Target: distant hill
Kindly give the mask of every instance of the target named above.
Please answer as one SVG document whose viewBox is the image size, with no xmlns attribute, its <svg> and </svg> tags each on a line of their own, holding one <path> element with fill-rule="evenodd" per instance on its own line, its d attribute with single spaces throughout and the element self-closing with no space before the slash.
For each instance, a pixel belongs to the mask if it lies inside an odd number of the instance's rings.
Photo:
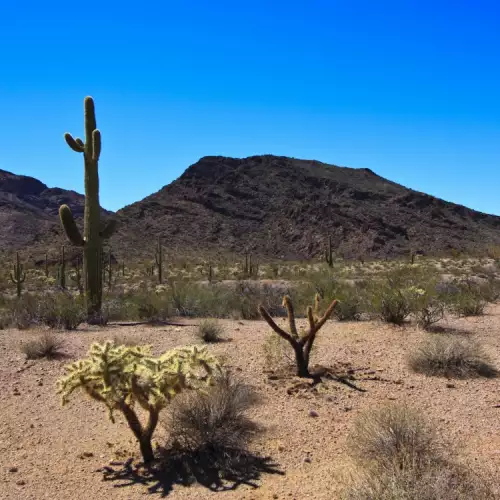
<svg viewBox="0 0 500 500">
<path fill-rule="evenodd" d="M 404 187 L 381 177 L 367 169 L 355 169 L 325 164 L 320 162 L 268 155 L 238 159 L 219 156 L 202 158 L 190 167 L 176 180 L 159 191 L 113 214 L 103 210 L 104 218 L 111 215 L 119 220 L 119 231 L 110 241 L 117 258 L 152 257 L 155 238 L 162 236 L 167 252 L 182 255 L 201 255 L 214 252 L 241 253 L 247 250 L 262 257 L 294 259 L 307 259 L 321 255 L 330 234 L 336 252 L 347 258 L 368 256 L 380 258 L 407 254 L 410 248 L 428 254 L 436 254 L 452 250 L 479 251 L 489 245 L 500 245 L 500 217 L 484 214 Z M 66 243 L 58 219 L 58 207 L 66 202 L 81 221 L 85 198 L 76 192 L 57 188 L 49 188 L 39 180 L 0 170 L 0 250 L 26 250 L 32 254 Z"/>
<path fill-rule="evenodd" d="M 408 252 L 410 248 L 429 254 L 449 251 L 453 249 L 473 251 L 491 244 L 500 244 L 500 217 L 484 214 L 404 187 L 381 177 L 367 169 L 355 169 L 325 164 L 320 162 L 268 155 L 238 159 L 219 156 L 202 158 L 186 170 L 182 176 L 156 193 L 117 212 L 125 222 L 121 230 L 135 237 L 134 244 L 140 247 L 153 236 L 162 235 L 167 246 L 194 252 L 217 249 L 242 253 L 245 249 L 264 256 L 294 259 L 307 259 L 322 253 L 329 235 L 337 252 L 348 258 L 362 256 L 383 257 L 400 255 Z"/>
</svg>

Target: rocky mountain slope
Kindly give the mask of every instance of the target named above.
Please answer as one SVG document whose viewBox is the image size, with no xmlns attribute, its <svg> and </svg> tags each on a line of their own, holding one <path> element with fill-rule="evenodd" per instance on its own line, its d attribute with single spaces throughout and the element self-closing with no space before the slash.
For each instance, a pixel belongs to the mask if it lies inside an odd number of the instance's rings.
<svg viewBox="0 0 500 500">
<path fill-rule="evenodd" d="M 110 242 L 119 258 L 152 257 L 154 241 L 161 235 L 168 252 L 192 255 L 208 252 L 242 253 L 246 250 L 261 256 L 295 259 L 304 259 L 320 256 L 330 235 L 336 253 L 349 258 L 364 256 L 381 257 L 401 255 L 413 250 L 433 254 L 455 250 L 477 251 L 491 245 L 500 245 L 500 217 L 485 214 L 409 189 L 385 179 L 368 170 L 339 167 L 314 161 L 264 155 L 240 159 L 223 157 L 204 157 L 186 170 L 182 176 L 156 193 L 118 211 L 119 231 Z M 61 244 L 65 241 L 56 214 L 61 203 L 69 203 L 77 218 L 83 215 L 84 196 L 72 191 L 48 187 L 38 180 L 0 170 L 0 250 L 27 249 L 41 250 Z"/>
<path fill-rule="evenodd" d="M 156 193 L 119 211 L 119 216 L 127 221 L 123 231 L 135 235 L 137 245 L 147 240 L 149 235 L 162 235 L 167 246 L 198 252 L 202 248 L 242 252 L 246 249 L 261 255 L 298 259 L 305 259 L 321 254 L 330 234 L 336 251 L 348 258 L 363 256 L 384 257 L 407 253 L 411 249 L 430 254 L 448 252 L 452 249 L 474 251 L 491 244 L 500 244 L 500 217 L 485 214 L 414 191 L 380 177 L 368 169 L 354 169 L 325 164 L 320 162 L 265 155 L 240 159 L 223 157 L 204 157 L 187 169 L 181 177 Z"/>
</svg>

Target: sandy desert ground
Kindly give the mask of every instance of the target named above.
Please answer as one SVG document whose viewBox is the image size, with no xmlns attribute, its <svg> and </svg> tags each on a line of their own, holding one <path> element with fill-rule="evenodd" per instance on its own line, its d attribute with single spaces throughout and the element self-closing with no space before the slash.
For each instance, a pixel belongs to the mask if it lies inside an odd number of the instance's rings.
<svg viewBox="0 0 500 500">
<path fill-rule="evenodd" d="M 411 373 L 406 364 L 407 352 L 427 334 L 413 326 L 395 327 L 372 321 L 343 323 L 329 321 L 318 336 L 314 362 L 332 366 L 340 362 L 349 362 L 357 372 L 357 385 L 367 391 L 360 392 L 335 382 L 327 382 L 327 392 L 317 395 L 305 390 L 291 395 L 286 392 L 290 381 L 268 380 L 262 354 L 262 344 L 271 331 L 263 321 L 222 321 L 229 341 L 210 345 L 211 351 L 224 357 L 228 366 L 256 389 L 263 401 L 250 415 L 266 429 L 253 445 L 253 452 L 270 457 L 271 471 L 240 485 L 228 484 L 227 492 L 215 492 L 199 483 L 188 487 L 177 483 L 175 474 L 146 484 L 131 480 L 104 480 L 100 469 L 114 461 L 137 455 L 138 449 L 129 430 L 120 417 L 115 425 L 109 421 L 104 407 L 83 397 L 76 397 L 63 409 L 55 392 L 55 382 L 69 361 L 84 356 L 93 341 L 120 336 L 139 339 L 141 343 L 152 344 L 156 354 L 178 345 L 199 343 L 194 331 L 199 320 L 183 320 L 188 326 L 111 326 L 101 329 L 80 327 L 77 331 L 57 333 L 64 338 L 67 359 L 26 361 L 18 346 L 21 342 L 38 333 L 35 331 L 0 330 L 0 451 L 2 458 L 0 478 L 0 498 L 7 500 L 30 499 L 136 499 L 150 497 L 187 498 L 213 498 L 218 495 L 226 499 L 333 499 L 337 497 L 346 462 L 346 437 L 357 414 L 373 405 L 389 401 L 408 402 L 434 421 L 440 434 L 456 448 L 463 460 L 486 469 L 492 477 L 500 477 L 500 379 L 478 379 L 451 381 Z M 477 335 L 495 363 L 500 367 L 500 306 L 495 305 L 483 317 L 446 320 L 443 324 L 457 335 Z M 155 439 L 160 442 L 164 431 L 158 429 Z"/>
</svg>

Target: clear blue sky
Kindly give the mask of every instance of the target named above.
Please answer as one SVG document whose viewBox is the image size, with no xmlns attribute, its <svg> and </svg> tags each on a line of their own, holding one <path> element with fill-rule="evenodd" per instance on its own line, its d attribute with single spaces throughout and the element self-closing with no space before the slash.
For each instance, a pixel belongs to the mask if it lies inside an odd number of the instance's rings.
<svg viewBox="0 0 500 500">
<path fill-rule="evenodd" d="M 0 31 L 0 168 L 37 177 L 48 185 L 83 191 L 83 159 L 67 147 L 62 136 L 65 131 L 81 136 L 83 132 L 82 100 L 86 94 L 95 97 L 98 125 L 104 138 L 100 166 L 102 206 L 114 210 L 147 196 L 179 176 L 191 164 L 206 155 L 246 156 L 266 153 L 312 159 L 353 167 L 366 167 L 398 183 L 483 211 L 500 215 L 500 1 L 382 0 L 233 0 L 229 1 L 173 0 L 133 2 L 97 1 L 76 2 L 7 0 L 1 3 Z"/>
</svg>

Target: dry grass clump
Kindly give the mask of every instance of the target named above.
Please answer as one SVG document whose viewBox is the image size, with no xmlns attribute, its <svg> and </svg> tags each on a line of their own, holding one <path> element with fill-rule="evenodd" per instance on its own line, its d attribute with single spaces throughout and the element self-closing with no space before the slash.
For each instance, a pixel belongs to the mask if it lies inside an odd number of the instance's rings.
<svg viewBox="0 0 500 500">
<path fill-rule="evenodd" d="M 416 411 L 407 407 L 398 405 L 390 405 L 366 412 L 360 416 L 349 439 L 350 450 L 353 466 L 348 483 L 343 493 L 343 500 L 494 500 L 496 496 L 489 481 L 476 472 L 454 462 L 447 457 L 436 439 L 436 434 L 432 426 Z"/>
<path fill-rule="evenodd" d="M 218 456 L 238 450 L 242 451 L 246 450 L 247 445 L 258 429 L 257 425 L 248 418 L 246 413 L 259 400 L 252 388 L 226 373 L 218 378 L 213 386 L 206 393 L 198 392 L 188 392 L 182 395 L 175 400 L 168 415 L 164 421 L 165 426 L 169 431 L 172 444 L 176 447 L 186 451 L 202 453 L 208 453 Z"/>
<path fill-rule="evenodd" d="M 202 321 L 201 321 L 198 327 L 197 334 L 198 337 L 205 342 L 211 343 L 220 342 L 222 338 L 224 331 L 223 327 L 217 320 L 211 319 L 207 319 Z"/>
<path fill-rule="evenodd" d="M 449 335 L 429 336 L 409 357 L 409 367 L 416 372 L 431 376 L 439 376 L 451 378 L 463 378 L 484 377 L 491 378 L 498 375 L 497 369 L 491 363 L 489 358 L 477 340 Z"/>
<path fill-rule="evenodd" d="M 63 341 L 59 339 L 54 335 L 48 332 L 47 332 L 34 339 L 30 340 L 21 344 L 21 351 L 25 354 L 27 359 L 32 360 L 44 358 L 51 359 L 55 359 L 61 356 L 61 349 L 63 345 Z"/>
</svg>

